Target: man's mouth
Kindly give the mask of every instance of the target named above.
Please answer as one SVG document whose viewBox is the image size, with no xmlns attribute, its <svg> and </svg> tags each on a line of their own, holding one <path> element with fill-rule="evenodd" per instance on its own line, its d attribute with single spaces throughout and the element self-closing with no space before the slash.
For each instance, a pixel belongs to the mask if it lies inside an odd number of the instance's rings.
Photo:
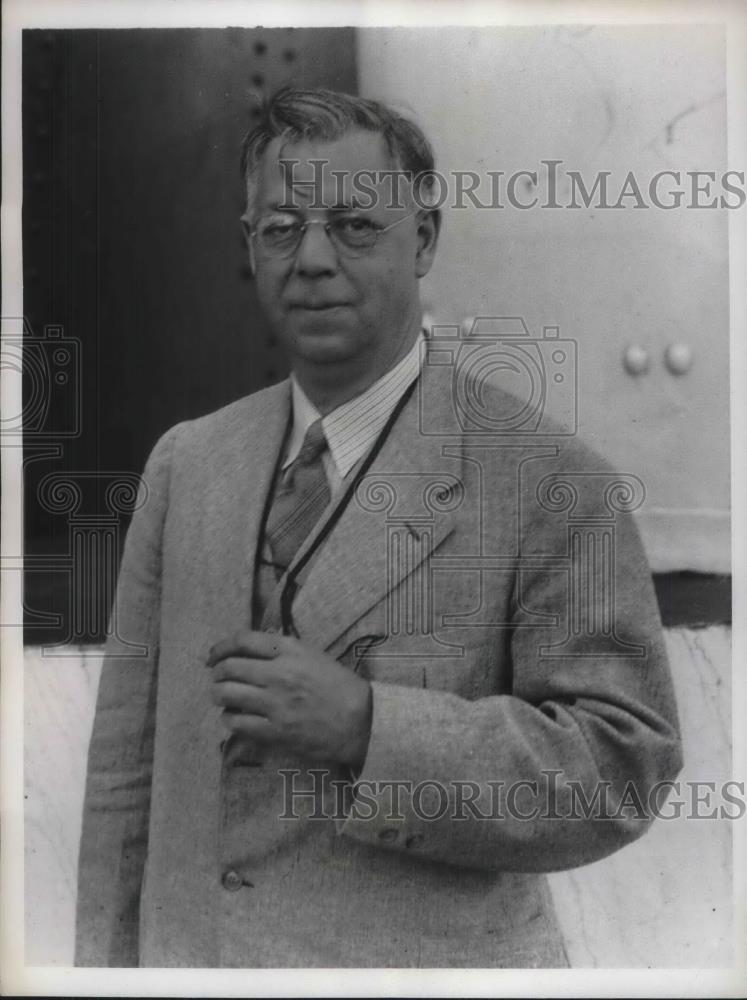
<svg viewBox="0 0 747 1000">
<path fill-rule="evenodd" d="M 290 307 L 293 309 L 299 309 L 309 311 L 318 311 L 320 312 L 348 306 L 347 302 L 292 302 Z"/>
</svg>

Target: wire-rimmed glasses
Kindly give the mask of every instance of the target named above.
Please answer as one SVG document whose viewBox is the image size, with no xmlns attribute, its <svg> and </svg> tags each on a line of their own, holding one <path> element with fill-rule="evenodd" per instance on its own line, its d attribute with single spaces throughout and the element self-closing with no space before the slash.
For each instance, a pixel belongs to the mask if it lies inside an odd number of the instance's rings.
<svg viewBox="0 0 747 1000">
<path fill-rule="evenodd" d="M 335 215 L 329 220 L 302 220 L 289 216 L 263 216 L 253 226 L 246 215 L 240 217 L 248 238 L 253 240 L 258 254 L 268 258 L 280 259 L 287 258 L 296 253 L 308 228 L 313 225 L 322 225 L 335 250 L 347 257 L 361 256 L 374 247 L 380 235 L 388 232 L 416 213 L 409 213 L 387 226 L 382 226 L 367 216 L 343 214 Z"/>
</svg>

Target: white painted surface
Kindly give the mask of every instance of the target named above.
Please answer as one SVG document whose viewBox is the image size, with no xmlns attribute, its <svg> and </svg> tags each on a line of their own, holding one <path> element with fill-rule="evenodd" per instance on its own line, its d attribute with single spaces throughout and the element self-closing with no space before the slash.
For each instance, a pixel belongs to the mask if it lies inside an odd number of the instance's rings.
<svg viewBox="0 0 747 1000">
<path fill-rule="evenodd" d="M 658 820 L 644 838 L 605 860 L 575 871 L 552 876 L 554 894 L 572 964 L 577 967 L 728 967 L 732 962 L 731 946 L 732 922 L 731 834 L 733 821 L 726 819 L 693 819 Z M 680 779 L 684 801 L 691 797 L 684 783 L 699 781 L 723 782 L 731 779 L 730 631 L 716 626 L 705 630 L 667 630 L 667 646 L 677 691 L 686 761 Z M 707 804 L 695 807 L 701 814 L 713 811 Z"/>
<path fill-rule="evenodd" d="M 467 316 L 523 316 L 533 337 L 541 338 L 543 325 L 559 325 L 561 336 L 578 341 L 580 433 L 621 471 L 639 474 L 648 489 L 641 522 L 652 568 L 729 572 L 729 347 L 727 210 L 634 208 L 630 198 L 622 209 L 484 209 L 469 207 L 446 211 L 438 261 L 422 287 L 429 311 L 438 323 L 459 323 Z M 435 145 L 437 166 L 444 173 L 472 170 L 486 180 L 479 200 L 490 201 L 486 171 L 501 171 L 542 170 L 542 160 L 563 160 L 562 170 L 578 170 L 591 190 L 596 172 L 609 169 L 610 202 L 614 203 L 630 170 L 646 193 L 650 179 L 660 170 L 691 171 L 725 171 L 726 115 L 723 33 L 715 25 L 561 26 L 420 29 L 376 28 L 359 31 L 359 72 L 361 93 L 393 102 L 414 113 Z M 676 343 L 692 350 L 692 369 L 676 376 L 665 366 L 665 350 Z M 624 369 L 623 354 L 630 344 L 646 349 L 651 362 L 647 374 L 633 376 Z M 558 186 L 557 202 L 569 203 L 568 179 Z M 533 192 L 519 184 L 519 196 L 529 202 Z M 546 199 L 546 187 L 539 183 L 540 202 Z"/>
<path fill-rule="evenodd" d="M 731 906 L 730 821 L 680 819 L 660 822 L 640 841 L 604 861 L 582 869 L 552 876 L 553 888 L 572 963 L 578 967 L 718 967 L 730 964 Z M 40 649 L 28 649 L 25 668 L 26 904 L 26 963 L 32 965 L 68 965 L 72 962 L 77 858 L 86 756 L 100 666 L 100 655 L 42 656 Z M 704 630 L 668 630 L 666 638 L 679 701 L 687 763 L 680 780 L 724 781 L 730 777 L 730 629 L 717 627 Z"/>
</svg>

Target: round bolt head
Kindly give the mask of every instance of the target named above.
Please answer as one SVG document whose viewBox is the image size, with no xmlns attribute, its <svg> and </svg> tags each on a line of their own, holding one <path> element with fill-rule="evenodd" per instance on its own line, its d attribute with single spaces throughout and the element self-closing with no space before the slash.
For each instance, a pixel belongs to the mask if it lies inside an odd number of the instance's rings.
<svg viewBox="0 0 747 1000">
<path fill-rule="evenodd" d="M 688 345 L 680 343 L 681 344 L 672 344 L 667 347 L 665 353 L 665 363 L 670 372 L 675 375 L 683 375 L 689 371 L 693 362 L 693 357 L 691 349 Z"/>
<path fill-rule="evenodd" d="M 649 355 L 645 348 L 638 345 L 631 345 L 624 351 L 623 360 L 624 366 L 627 372 L 632 375 L 639 375 L 645 373 L 649 367 Z"/>
</svg>

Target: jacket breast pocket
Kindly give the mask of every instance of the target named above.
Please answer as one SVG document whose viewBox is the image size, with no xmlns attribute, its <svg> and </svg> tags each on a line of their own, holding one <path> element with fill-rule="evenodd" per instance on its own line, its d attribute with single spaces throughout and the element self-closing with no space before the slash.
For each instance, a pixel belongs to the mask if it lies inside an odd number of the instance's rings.
<svg viewBox="0 0 747 1000">
<path fill-rule="evenodd" d="M 469 635 L 461 642 L 444 642 L 430 635 L 411 636 L 370 634 L 351 644 L 347 652 L 347 663 L 362 677 L 368 680 L 405 686 L 447 691 L 469 699 L 507 692 L 510 673 L 506 664 L 501 633 L 496 631 L 486 637 L 482 629 L 481 636 Z"/>
</svg>

